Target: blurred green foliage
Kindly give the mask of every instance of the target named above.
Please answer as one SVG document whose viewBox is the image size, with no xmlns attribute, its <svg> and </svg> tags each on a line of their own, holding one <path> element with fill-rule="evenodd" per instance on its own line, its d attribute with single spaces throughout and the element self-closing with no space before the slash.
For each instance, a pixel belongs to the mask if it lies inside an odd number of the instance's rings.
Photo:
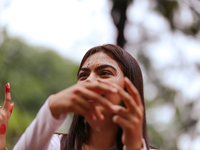
<svg viewBox="0 0 200 150">
<path fill-rule="evenodd" d="M 145 91 L 146 109 L 149 139 L 150 145 L 160 149 L 173 150 L 180 149 L 180 146 L 185 149 L 200 149 L 198 148 L 192 148 L 189 146 L 194 146 L 195 140 L 199 142 L 199 125 L 200 119 L 199 119 L 198 111 L 194 109 L 199 103 L 199 95 L 195 98 L 185 98 L 185 94 L 173 85 L 166 84 L 166 76 L 162 74 L 166 74 L 170 75 L 174 70 L 183 72 L 185 67 L 188 70 L 195 65 L 196 74 L 200 75 L 199 62 L 194 62 L 190 64 L 187 64 L 180 51 L 186 51 L 187 46 L 179 47 L 173 42 L 166 44 L 172 45 L 176 50 L 176 60 L 173 64 L 170 62 L 164 66 L 159 68 L 159 64 L 155 66 L 154 61 L 150 55 L 151 44 L 157 45 L 162 38 L 167 38 L 161 35 L 169 34 L 172 37 L 178 33 L 182 35 L 182 37 L 190 39 L 194 41 L 199 41 L 200 27 L 200 13 L 199 8 L 200 2 L 195 0 L 186 1 L 168 0 L 153 0 L 149 1 L 135 0 L 109 0 L 112 2 L 111 13 L 112 18 L 118 33 L 117 38 L 117 45 L 119 45 L 133 55 L 139 63 L 142 69 L 143 74 L 145 78 L 144 87 Z M 166 23 L 165 23 L 169 28 L 168 32 L 162 31 L 151 29 L 151 23 L 147 18 L 153 14 L 158 18 L 162 18 Z M 139 9 L 147 11 L 150 15 L 144 16 L 145 20 L 142 21 L 133 15 L 143 16 L 138 13 L 144 13 L 144 11 L 138 11 Z M 166 111 L 165 115 L 172 113 L 170 121 L 167 123 L 163 120 L 167 118 L 161 114 L 162 109 Z M 191 144 L 186 148 L 183 141 L 179 142 L 182 137 L 188 137 L 185 141 Z M 189 76 L 185 75 L 185 80 L 191 80 Z M 130 9 L 128 8 L 135 9 L 135 12 L 127 11 Z M 156 24 L 160 24 L 159 20 L 154 20 Z M 178 80 L 178 75 L 173 77 L 176 80 Z M 166 45 L 163 45 L 163 49 L 165 49 Z M 136 18 L 134 20 L 130 17 Z M 191 141 L 187 140 L 191 138 Z M 130 36 L 132 33 L 133 37 Z"/>
<path fill-rule="evenodd" d="M 78 66 L 74 63 L 59 56 L 50 50 L 40 47 L 34 47 L 26 45 L 18 39 L 8 38 L 5 33 L 4 41 L 0 46 L 0 70 L 0 105 L 3 105 L 4 93 L 4 86 L 7 82 L 11 83 L 12 98 L 15 103 L 14 109 L 11 118 L 7 135 L 7 145 L 10 150 L 33 119 L 41 106 L 48 96 L 65 88 L 76 82 L 76 73 Z M 145 88 L 148 84 L 153 85 L 153 89 L 147 89 L 151 92 L 156 92 L 155 96 L 152 98 L 145 96 L 146 101 L 147 119 L 148 121 L 148 113 L 154 110 L 159 114 L 159 108 L 163 108 L 164 105 L 168 105 L 175 110 L 173 118 L 169 124 L 165 124 L 165 128 L 161 130 L 163 124 L 155 121 L 155 114 L 149 115 L 153 121 L 150 121 L 148 125 L 149 140 L 151 145 L 162 149 L 173 150 L 178 149 L 177 146 L 179 135 L 184 134 L 190 135 L 193 139 L 199 136 L 196 127 L 199 118 L 194 118 L 190 117 L 195 106 L 199 100 L 198 98 L 194 100 L 187 100 L 191 102 L 180 104 L 184 98 L 178 90 L 168 86 L 163 83 L 164 79 L 161 75 L 161 73 L 168 69 L 179 69 L 184 68 L 184 64 L 178 68 L 176 68 L 176 64 L 160 69 L 162 70 L 157 69 L 153 66 L 151 58 L 147 55 L 148 45 L 153 41 L 158 41 L 161 33 L 149 34 L 149 30 L 144 24 L 135 22 L 130 23 L 127 17 L 127 8 L 140 0 L 109 0 L 112 2 L 111 15 L 118 32 L 117 44 L 121 46 L 126 50 L 130 52 L 134 52 L 135 56 L 139 63 L 146 78 Z M 186 1 L 181 1 L 153 0 L 148 2 L 150 11 L 155 13 L 165 19 L 171 30 L 169 31 L 173 34 L 179 32 L 194 39 L 200 34 L 200 17 L 199 8 L 196 0 Z M 139 40 L 135 42 L 125 38 L 124 34 L 124 30 L 128 21 L 129 25 L 138 27 L 140 31 L 140 36 Z M 183 19 L 180 14 L 181 11 L 186 11 L 183 7 L 188 9 L 192 17 L 193 22 L 189 25 L 180 22 L 184 20 Z M 196 63 L 195 65 L 199 71 L 199 63 Z M 187 21 L 188 17 L 185 17 L 184 21 Z M 177 101 L 180 105 L 177 106 Z"/>
<path fill-rule="evenodd" d="M 15 104 L 11 117 L 9 125 L 9 129 L 7 133 L 7 145 L 9 149 L 12 149 L 14 145 L 30 123 L 34 118 L 39 109 L 48 97 L 48 96 L 68 87 L 76 82 L 77 78 L 76 76 L 78 68 L 78 65 L 70 60 L 63 58 L 51 50 L 41 47 L 36 47 L 28 45 L 16 38 L 9 38 L 5 33 L 3 42 L 0 46 L 0 105 L 3 106 L 4 98 L 4 87 L 7 82 L 9 82 L 11 86 L 11 90 L 12 100 Z"/>
</svg>

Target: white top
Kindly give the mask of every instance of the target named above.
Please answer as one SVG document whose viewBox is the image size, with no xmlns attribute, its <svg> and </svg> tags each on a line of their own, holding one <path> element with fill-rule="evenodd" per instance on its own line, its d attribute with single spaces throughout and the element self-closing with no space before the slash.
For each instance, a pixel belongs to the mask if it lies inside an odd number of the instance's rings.
<svg viewBox="0 0 200 150">
<path fill-rule="evenodd" d="M 54 133 L 61 125 L 64 121 L 67 116 L 67 115 L 59 119 L 55 119 L 52 115 L 48 104 L 49 100 L 49 97 L 41 108 L 38 113 L 36 117 L 23 134 L 15 146 L 13 150 L 60 150 L 60 142 L 62 135 L 54 134 Z M 143 148 L 140 149 L 142 150 L 146 150 L 146 145 L 144 139 L 143 140 Z M 126 150 L 125 145 L 123 149 L 124 150 Z"/>
</svg>

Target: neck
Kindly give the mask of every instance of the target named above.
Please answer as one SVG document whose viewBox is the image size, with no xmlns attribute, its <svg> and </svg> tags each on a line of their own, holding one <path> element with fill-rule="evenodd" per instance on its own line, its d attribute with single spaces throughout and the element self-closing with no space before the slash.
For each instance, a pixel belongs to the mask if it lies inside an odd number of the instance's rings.
<svg viewBox="0 0 200 150">
<path fill-rule="evenodd" d="M 104 121 L 94 121 L 88 120 L 89 126 L 90 124 L 90 136 L 89 140 L 85 143 L 85 149 L 87 149 L 100 150 L 105 149 L 105 150 L 111 147 L 116 145 L 117 132 L 119 128 L 119 126 L 111 121 L 109 121 L 105 119 Z M 110 119 L 108 120 L 113 120 L 111 119 Z"/>
</svg>

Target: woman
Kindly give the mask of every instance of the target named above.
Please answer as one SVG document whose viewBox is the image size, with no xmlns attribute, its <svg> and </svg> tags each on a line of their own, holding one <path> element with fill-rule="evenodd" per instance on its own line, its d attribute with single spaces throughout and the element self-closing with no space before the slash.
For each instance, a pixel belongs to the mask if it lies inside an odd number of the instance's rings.
<svg viewBox="0 0 200 150">
<path fill-rule="evenodd" d="M 46 149 L 51 150 L 55 149 L 68 150 L 107 150 L 120 150 L 124 149 L 131 150 L 136 150 L 140 149 L 144 150 L 149 149 L 146 128 L 143 89 L 143 83 L 142 74 L 139 66 L 135 59 L 128 53 L 118 46 L 109 44 L 101 46 L 95 47 L 89 50 L 82 59 L 78 73 L 78 83 L 49 97 L 38 113 L 35 119 L 27 129 L 14 148 L 14 150 Z M 67 135 L 58 135 L 54 134 L 55 130 L 60 126 L 66 117 L 70 112 L 74 113 L 72 124 Z"/>
<path fill-rule="evenodd" d="M 10 85 L 8 82 L 5 87 L 5 99 L 3 109 L 0 105 L 0 150 L 4 150 L 8 149 L 6 147 L 6 131 L 8 127 L 9 120 L 13 109 L 14 103 L 11 103 L 10 87 Z"/>
</svg>

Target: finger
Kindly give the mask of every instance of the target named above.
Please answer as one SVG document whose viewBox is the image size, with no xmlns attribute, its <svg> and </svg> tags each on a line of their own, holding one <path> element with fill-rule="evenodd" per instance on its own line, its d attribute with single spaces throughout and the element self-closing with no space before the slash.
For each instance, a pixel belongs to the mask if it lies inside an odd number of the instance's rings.
<svg viewBox="0 0 200 150">
<path fill-rule="evenodd" d="M 75 93 L 79 95 L 85 99 L 87 100 L 91 100 L 95 103 L 99 103 L 100 104 L 109 110 L 112 110 L 112 103 L 107 99 L 103 97 L 103 96 L 96 93 L 92 91 L 85 88 L 80 88 L 76 90 Z"/>
<path fill-rule="evenodd" d="M 104 116 L 101 111 L 94 106 L 93 105 L 93 109 L 89 111 L 89 113 L 94 115 L 97 119 L 102 120 L 104 120 Z"/>
<path fill-rule="evenodd" d="M 96 83 L 86 82 L 88 83 L 84 83 L 84 85 L 86 88 L 91 90 L 94 91 L 98 92 L 99 91 L 106 92 L 117 93 L 117 89 L 112 86 L 108 85 L 109 84 L 100 83 Z"/>
<path fill-rule="evenodd" d="M 72 102 L 69 107 L 67 106 L 65 106 L 69 108 L 68 109 L 67 111 L 69 112 L 73 112 L 84 116 L 88 113 L 86 113 L 90 108 L 91 110 L 91 107 L 89 103 L 88 103 L 80 97 L 75 94 L 73 94 L 72 96 L 71 94 L 70 100 L 71 98 Z M 89 116 L 92 117 L 93 119 L 93 116 Z M 67 109 L 62 109 L 65 110 Z M 67 105 L 69 105 L 68 103 Z"/>
<path fill-rule="evenodd" d="M 1 110 L 2 106 L 0 106 L 0 108 Z"/>
<path fill-rule="evenodd" d="M 98 114 L 99 117 L 97 118 L 100 120 L 104 120 L 105 117 L 104 116 L 100 110 L 95 107 L 94 107 L 96 114 Z"/>
<path fill-rule="evenodd" d="M 71 109 L 75 108 L 76 105 L 78 105 L 82 107 L 84 109 L 88 110 L 92 109 L 92 105 L 89 103 L 84 99 L 78 95 L 76 94 L 72 94 L 70 98 L 72 101 L 71 108 L 70 106 Z"/>
<path fill-rule="evenodd" d="M 14 103 L 11 103 L 10 106 L 9 112 L 12 113 L 14 105 Z"/>
<path fill-rule="evenodd" d="M 72 109 L 75 108 L 76 110 L 77 111 L 79 110 L 77 109 L 76 108 L 76 106 L 80 106 L 78 107 L 84 110 L 84 112 L 88 112 L 85 114 L 90 114 L 91 117 L 95 120 L 96 120 L 96 118 L 102 119 L 102 117 L 100 113 L 98 112 L 97 111 L 92 104 L 85 100 L 84 98 L 77 94 L 73 94 L 71 97 L 71 98 L 73 101 L 74 105 Z M 83 113 L 82 115 L 84 115 Z"/>
<path fill-rule="evenodd" d="M 122 88 L 115 84 L 114 86 L 117 88 L 118 88 L 118 93 L 120 97 L 125 104 L 128 110 L 134 113 L 136 110 L 137 106 L 134 100 L 128 92 L 127 92 Z"/>
<path fill-rule="evenodd" d="M 126 76 L 124 80 L 125 84 L 125 85 L 127 89 L 127 90 L 129 93 L 133 98 L 138 106 L 142 105 L 141 99 L 140 95 L 138 91 L 132 83 L 127 77 Z"/>
<path fill-rule="evenodd" d="M 134 113 L 127 112 L 129 111 L 125 108 L 121 106 L 117 105 L 116 104 L 113 108 L 114 111 L 116 115 L 128 121 L 130 121 L 128 122 L 135 124 L 133 123 L 137 120 L 138 121 L 142 121 L 143 119 L 143 112 L 142 110 L 139 112 L 132 114 Z"/>
<path fill-rule="evenodd" d="M 129 118 L 130 114 L 127 109 L 123 107 L 118 105 L 114 105 L 113 108 L 115 114 L 127 119 L 131 118 L 130 117 Z M 131 114 L 131 116 L 132 116 L 132 115 Z"/>
<path fill-rule="evenodd" d="M 143 105 L 139 106 L 136 104 L 135 100 L 131 97 L 129 93 L 128 93 L 124 90 L 119 90 L 119 94 L 121 98 L 124 102 L 126 107 L 127 107 L 128 111 L 133 114 L 139 118 L 143 117 L 143 112 L 144 108 Z"/>
<path fill-rule="evenodd" d="M 94 120 L 96 120 L 96 116 L 94 114 L 90 114 L 88 110 L 86 110 L 80 105 L 76 105 L 73 110 L 74 113 L 79 114 L 83 116 L 88 116 Z"/>
<path fill-rule="evenodd" d="M 124 131 L 129 129 L 133 129 L 134 125 L 135 124 L 126 119 L 118 115 L 114 115 L 116 116 L 113 116 L 113 122 L 119 125 Z"/>
<path fill-rule="evenodd" d="M 142 105 L 142 103 L 140 95 L 138 91 L 130 80 L 126 77 L 125 76 L 124 81 L 125 85 L 129 93 L 136 102 L 137 105 Z M 106 84 L 117 88 L 118 86 L 115 84 L 105 81 L 99 81 Z"/>
<path fill-rule="evenodd" d="M 10 85 L 8 82 L 5 87 L 5 96 L 4 107 L 3 108 L 7 111 L 9 111 L 10 107 L 11 99 L 10 89 Z"/>
<path fill-rule="evenodd" d="M 90 111 L 92 110 L 87 110 L 82 107 L 81 105 L 77 105 L 75 109 L 74 108 L 74 113 L 76 113 L 85 116 L 83 117 L 87 117 L 87 116 L 91 118 L 93 120 L 97 120 L 97 118 L 100 118 L 92 112 Z"/>
<path fill-rule="evenodd" d="M 99 82 L 104 84 L 110 86 L 110 88 L 114 88 L 117 89 L 112 82 L 107 81 L 103 80 L 99 80 Z"/>
<path fill-rule="evenodd" d="M 102 113 L 100 113 L 102 112 L 97 109 L 96 108 L 92 102 L 89 102 L 84 100 L 84 102 L 89 103 L 89 105 L 92 107 L 88 108 L 90 109 L 84 108 L 86 111 L 88 115 L 89 113 L 90 117 L 92 117 L 93 120 L 98 120 L 96 119 L 103 120 L 104 118 L 104 117 Z M 78 104 L 82 107 L 84 107 L 84 104 Z"/>
</svg>

